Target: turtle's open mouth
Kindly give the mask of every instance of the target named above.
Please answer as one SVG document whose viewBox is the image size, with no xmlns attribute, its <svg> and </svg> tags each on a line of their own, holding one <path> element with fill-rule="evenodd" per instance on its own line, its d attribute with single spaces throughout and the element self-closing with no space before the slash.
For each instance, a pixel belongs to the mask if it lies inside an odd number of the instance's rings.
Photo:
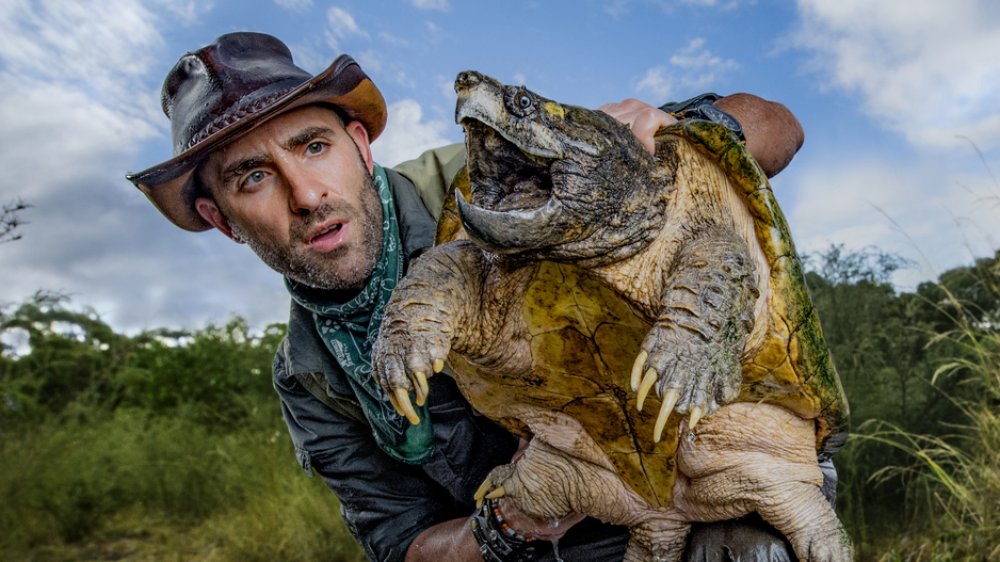
<svg viewBox="0 0 1000 562">
<path fill-rule="evenodd" d="M 551 198 L 553 185 L 550 167 L 555 160 L 526 153 L 495 130 L 475 119 L 468 118 L 461 121 L 466 130 L 468 161 L 473 204 L 484 209 L 500 212 L 536 209 L 544 205 Z"/>
</svg>

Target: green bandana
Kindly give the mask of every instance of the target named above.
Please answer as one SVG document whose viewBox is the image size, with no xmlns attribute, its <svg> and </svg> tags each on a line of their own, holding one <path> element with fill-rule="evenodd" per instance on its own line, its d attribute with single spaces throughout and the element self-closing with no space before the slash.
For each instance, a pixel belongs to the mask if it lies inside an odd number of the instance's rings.
<svg viewBox="0 0 1000 562">
<path fill-rule="evenodd" d="M 287 278 L 285 283 L 293 299 L 313 314 L 318 332 L 328 349 L 343 369 L 369 423 L 379 446 L 392 457 L 405 463 L 414 464 L 425 462 L 433 452 L 433 438 L 427 405 L 417 408 L 422 423 L 414 426 L 396 412 L 383 391 L 372 376 L 371 351 L 382 321 L 386 305 L 403 272 L 404 267 L 399 230 L 392 193 L 384 169 L 376 164 L 374 168 L 373 181 L 381 202 L 383 214 L 383 239 L 381 256 L 365 287 L 352 300 L 343 303 L 326 301 L 321 297 L 322 293 L 305 287 Z"/>
</svg>

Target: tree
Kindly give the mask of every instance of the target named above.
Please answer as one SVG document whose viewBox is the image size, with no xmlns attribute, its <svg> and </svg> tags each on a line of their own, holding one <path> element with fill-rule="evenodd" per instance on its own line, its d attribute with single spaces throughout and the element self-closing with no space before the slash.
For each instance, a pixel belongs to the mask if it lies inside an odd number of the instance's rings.
<svg viewBox="0 0 1000 562">
<path fill-rule="evenodd" d="M 5 204 L 0 211 L 0 243 L 15 241 L 21 238 L 21 234 L 15 234 L 15 230 L 25 223 L 21 222 L 16 214 L 30 207 L 31 206 L 18 199 L 11 203 Z"/>
</svg>

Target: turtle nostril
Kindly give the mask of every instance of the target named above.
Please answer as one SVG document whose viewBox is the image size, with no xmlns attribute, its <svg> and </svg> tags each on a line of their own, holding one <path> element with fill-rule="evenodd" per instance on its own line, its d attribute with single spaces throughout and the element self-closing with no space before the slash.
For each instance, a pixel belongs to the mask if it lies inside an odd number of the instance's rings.
<svg viewBox="0 0 1000 562">
<path fill-rule="evenodd" d="M 455 83 L 456 88 L 467 88 L 472 87 L 481 82 L 479 74 L 471 71 L 462 71 L 457 75 Z"/>
</svg>

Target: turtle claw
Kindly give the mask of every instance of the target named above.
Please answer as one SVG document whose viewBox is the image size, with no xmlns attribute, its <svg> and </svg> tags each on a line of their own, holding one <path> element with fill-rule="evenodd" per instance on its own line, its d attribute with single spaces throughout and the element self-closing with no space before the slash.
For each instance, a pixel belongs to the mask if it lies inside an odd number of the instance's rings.
<svg viewBox="0 0 1000 562">
<path fill-rule="evenodd" d="M 658 443 L 662 438 L 663 431 L 666 423 L 672 412 L 681 394 L 675 389 L 671 389 L 664 395 L 660 410 L 654 426 L 654 443 Z"/>
<path fill-rule="evenodd" d="M 477 489 L 474 494 L 474 500 L 475 498 L 477 508 L 481 507 L 484 500 L 487 492 L 492 488 L 492 484 L 489 479 L 483 481 Z"/>
<path fill-rule="evenodd" d="M 401 412 L 410 422 L 413 425 L 418 425 L 421 421 L 414 408 L 409 396 L 407 389 L 398 387 L 394 390 L 395 400 L 394 406 L 398 405 L 397 410 Z"/>
<path fill-rule="evenodd" d="M 640 384 L 639 383 L 636 404 L 637 410 L 641 412 L 646 398 L 650 390 L 657 380 L 658 376 L 654 369 L 648 369 L 646 372 Z"/>
<path fill-rule="evenodd" d="M 416 402 L 417 406 L 423 406 L 426 402 L 429 391 L 429 386 L 426 374 L 419 370 L 415 375 L 417 384 L 416 384 L 414 389 Z"/>
<path fill-rule="evenodd" d="M 645 350 L 641 350 L 639 354 L 636 358 L 631 371 L 630 384 L 631 390 L 634 392 L 638 390 L 641 378 L 643 368 L 645 364 L 648 354 Z"/>
<path fill-rule="evenodd" d="M 396 412 L 399 416 L 404 417 L 404 413 L 401 407 L 394 394 L 388 393 L 386 395 L 390 403 Z"/>
<path fill-rule="evenodd" d="M 506 489 L 501 485 L 495 486 L 491 479 L 487 478 L 477 489 L 474 495 L 477 507 L 480 507 L 485 499 L 496 499 L 506 495 Z"/>
<path fill-rule="evenodd" d="M 695 426 L 700 420 L 703 416 L 705 412 L 702 406 L 695 406 L 690 410 L 689 419 L 689 430 L 693 430 Z"/>
</svg>

